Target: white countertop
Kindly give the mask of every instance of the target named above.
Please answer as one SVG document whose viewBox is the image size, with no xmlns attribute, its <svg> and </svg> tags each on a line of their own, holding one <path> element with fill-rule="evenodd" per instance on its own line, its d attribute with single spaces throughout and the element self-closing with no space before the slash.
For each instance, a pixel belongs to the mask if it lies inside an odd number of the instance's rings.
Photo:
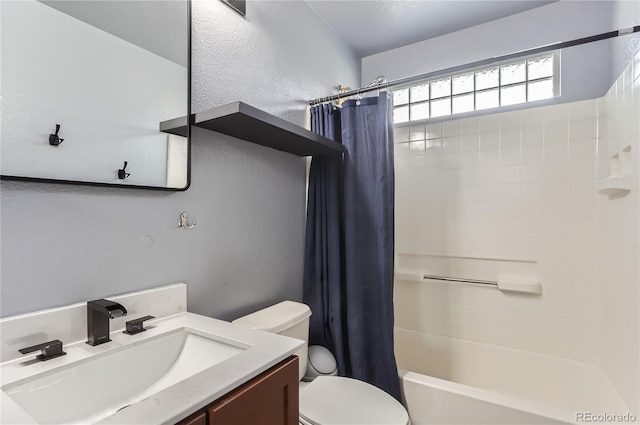
<svg viewBox="0 0 640 425">
<path fill-rule="evenodd" d="M 237 342 L 249 348 L 226 360 L 154 394 L 149 397 L 97 422 L 101 424 L 174 424 L 202 408 L 293 354 L 303 345 L 303 341 L 247 328 L 216 319 L 190 313 L 180 313 L 169 317 L 146 322 L 147 331 L 131 336 L 118 331 L 111 333 L 111 342 L 93 347 L 81 341 L 64 346 L 67 355 L 43 362 L 37 361 L 30 355 L 0 364 L 1 382 L 3 386 L 100 354 L 183 328 L 195 329 Z M 0 394 L 0 424 L 33 424 L 37 423 L 2 390 Z M 96 386 L 107 386 L 118 392 L 118 382 L 96 382 Z"/>
</svg>

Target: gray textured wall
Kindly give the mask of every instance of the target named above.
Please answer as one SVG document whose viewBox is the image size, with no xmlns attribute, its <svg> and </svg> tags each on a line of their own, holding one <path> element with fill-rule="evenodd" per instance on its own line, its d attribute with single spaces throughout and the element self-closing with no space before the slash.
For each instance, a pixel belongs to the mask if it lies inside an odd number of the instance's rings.
<svg viewBox="0 0 640 425">
<path fill-rule="evenodd" d="M 1 316 L 7 316 L 180 281 L 188 283 L 190 312 L 229 319 L 285 298 L 299 300 L 302 295 L 302 284 L 305 196 L 305 168 L 303 159 L 200 129 L 194 129 L 192 144 L 192 186 L 187 192 L 177 193 L 10 182 L 1 182 Z M 356 86 L 360 76 L 359 62 L 303 2 L 249 2 L 246 21 L 221 2 L 198 0 L 193 2 L 193 107 L 195 112 L 239 99 L 301 125 L 305 120 L 305 100 L 332 93 L 338 83 Z M 176 227 L 179 212 L 186 211 L 199 223 L 191 232 Z"/>
</svg>

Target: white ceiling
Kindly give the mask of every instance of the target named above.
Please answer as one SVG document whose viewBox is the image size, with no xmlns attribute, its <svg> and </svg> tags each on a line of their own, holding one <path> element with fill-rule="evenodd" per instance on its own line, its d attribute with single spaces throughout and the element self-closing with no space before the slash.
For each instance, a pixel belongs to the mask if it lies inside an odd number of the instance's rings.
<svg viewBox="0 0 640 425">
<path fill-rule="evenodd" d="M 553 2 L 536 0 L 356 0 L 306 0 L 309 5 L 338 35 L 360 57 L 366 56 L 484 23 L 521 12 Z"/>
<path fill-rule="evenodd" d="M 338 35 L 358 56 L 362 57 L 494 20 L 547 4 L 558 0 L 304 0 Z M 148 0 L 144 1 L 116 0 L 39 0 L 50 6 L 182 65 L 186 65 L 185 46 L 186 24 L 185 1 Z"/>
</svg>

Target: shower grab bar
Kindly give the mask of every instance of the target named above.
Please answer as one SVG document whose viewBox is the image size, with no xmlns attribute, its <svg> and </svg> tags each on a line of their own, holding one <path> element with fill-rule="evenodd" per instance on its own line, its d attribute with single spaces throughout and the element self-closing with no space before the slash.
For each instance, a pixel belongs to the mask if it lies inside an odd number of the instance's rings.
<svg viewBox="0 0 640 425">
<path fill-rule="evenodd" d="M 395 269 L 395 278 L 401 280 L 409 282 L 422 282 L 426 280 L 433 280 L 447 282 L 455 282 L 495 287 L 501 291 L 526 293 L 538 295 L 542 293 L 542 286 L 540 282 L 537 278 L 533 277 L 500 276 L 495 280 L 485 280 L 444 276 L 425 274 L 424 270 L 406 269 Z"/>
<path fill-rule="evenodd" d="M 458 278 L 441 276 L 431 275 L 424 275 L 423 278 L 425 279 L 445 281 L 452 282 L 457 282 L 483 285 L 498 286 L 498 282 L 494 281 L 474 279 Z"/>
</svg>

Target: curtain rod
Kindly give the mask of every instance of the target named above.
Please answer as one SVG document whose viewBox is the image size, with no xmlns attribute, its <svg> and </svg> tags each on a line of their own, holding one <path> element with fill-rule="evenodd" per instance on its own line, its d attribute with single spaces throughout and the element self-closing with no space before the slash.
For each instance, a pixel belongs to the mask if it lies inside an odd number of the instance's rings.
<svg viewBox="0 0 640 425">
<path fill-rule="evenodd" d="M 387 88 L 407 85 L 417 81 L 426 80 L 436 76 L 488 65 L 495 63 L 550 51 L 584 44 L 630 34 L 640 32 L 640 26 L 635 26 L 618 30 L 572 40 L 564 42 L 560 42 L 504 55 L 447 68 L 418 75 L 394 80 L 371 87 L 365 87 L 330 96 L 315 99 L 307 102 L 312 106 L 317 104 L 363 94 L 371 91 L 378 90 L 382 87 Z"/>
</svg>

